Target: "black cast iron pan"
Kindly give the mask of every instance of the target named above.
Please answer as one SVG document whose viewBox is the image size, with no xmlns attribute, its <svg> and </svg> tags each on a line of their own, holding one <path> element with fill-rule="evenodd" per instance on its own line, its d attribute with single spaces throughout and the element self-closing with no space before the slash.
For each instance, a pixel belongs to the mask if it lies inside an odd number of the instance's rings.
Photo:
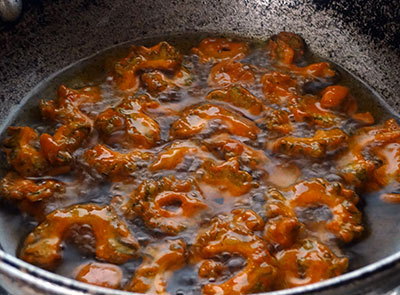
<svg viewBox="0 0 400 295">
<path fill-rule="evenodd" d="M 22 15 L 13 22 L 0 22 L 0 122 L 5 126 L 13 120 L 11 113 L 19 103 L 24 102 L 22 109 L 28 110 L 33 103 L 34 98 L 44 91 L 55 91 L 56 80 L 27 93 L 47 77 L 74 62 L 108 47 L 127 41 L 155 36 L 197 32 L 232 35 L 265 39 L 272 34 L 284 30 L 299 33 L 307 42 L 313 51 L 350 71 L 368 84 L 358 91 L 361 99 L 373 93 L 378 99 L 382 115 L 400 111 L 400 6 L 397 0 L 315 1 L 221 0 L 198 1 L 194 0 L 167 1 L 159 0 L 134 1 L 124 0 L 74 0 L 68 1 L 32 0 L 24 2 Z M 376 195 L 365 196 L 364 214 L 369 233 L 362 241 L 344 249 L 351 260 L 351 271 L 345 275 L 317 284 L 291 290 L 280 291 L 273 294 L 382 294 L 400 284 L 400 213 L 400 206 L 382 203 Z M 24 231 L 23 225 L 11 223 L 13 212 L 1 207 L 0 214 L 0 283 L 13 294 L 120 294 L 116 291 L 107 291 L 103 289 L 74 282 L 26 264 L 13 257 L 16 249 L 18 232 Z M 66 74 L 74 74 L 73 69 L 66 69 Z"/>
</svg>

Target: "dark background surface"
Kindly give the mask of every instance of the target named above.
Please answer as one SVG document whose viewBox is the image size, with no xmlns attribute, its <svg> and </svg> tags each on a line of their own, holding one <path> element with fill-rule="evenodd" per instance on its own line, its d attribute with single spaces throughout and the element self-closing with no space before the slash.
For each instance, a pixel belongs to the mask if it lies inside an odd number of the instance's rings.
<svg viewBox="0 0 400 295">
<path fill-rule="evenodd" d="M 400 55 L 400 0 L 377 0 L 373 1 L 357 0 L 341 0 L 337 1 L 323 0 L 313 0 L 318 10 L 326 11 L 330 9 L 337 11 L 341 14 L 341 19 L 350 24 L 357 26 L 363 34 L 373 36 L 375 39 L 384 40 L 392 46 L 397 49 Z M 361 16 L 369 13 L 374 10 L 374 14 L 366 18 Z"/>
<path fill-rule="evenodd" d="M 380 40 L 384 40 L 389 44 L 398 50 L 400 55 L 400 0 L 376 0 L 372 1 L 358 0 L 338 0 L 334 1 L 328 0 L 312 0 L 317 10 L 322 11 L 333 10 L 340 14 L 342 20 L 347 23 L 357 26 L 363 34 L 369 35 Z M 38 25 L 45 25 L 50 22 L 49 17 L 44 8 L 50 2 L 65 2 L 65 0 L 25 0 L 23 4 L 23 9 L 22 16 L 14 23 L 6 23 L 0 20 L 0 32 L 13 31 L 16 23 L 25 21 L 33 16 Z M 67 1 L 70 2 L 79 3 L 79 9 L 90 9 L 90 6 L 102 5 L 102 2 L 108 1 L 90 0 L 79 0 L 77 1 Z M 370 12 L 374 10 L 374 15 L 368 18 L 362 17 L 363 15 L 372 13 Z"/>
</svg>

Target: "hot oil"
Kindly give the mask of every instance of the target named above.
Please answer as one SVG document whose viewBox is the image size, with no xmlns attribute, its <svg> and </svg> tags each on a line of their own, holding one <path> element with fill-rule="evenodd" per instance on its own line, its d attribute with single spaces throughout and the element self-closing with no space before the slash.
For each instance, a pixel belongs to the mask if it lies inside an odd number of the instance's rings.
<svg viewBox="0 0 400 295">
<path fill-rule="evenodd" d="M 170 123 L 178 117 L 181 111 L 192 105 L 205 102 L 205 96 L 212 90 L 207 83 L 208 74 L 212 65 L 199 63 L 198 58 L 189 50 L 210 34 L 196 34 L 165 36 L 134 41 L 113 47 L 76 63 L 52 76 L 34 89 L 7 121 L 2 130 L 2 138 L 5 139 L 5 125 L 30 126 L 41 133 L 51 131 L 56 125 L 48 127 L 41 122 L 37 104 L 40 99 L 56 99 L 56 89 L 61 84 L 74 88 L 97 84 L 102 90 L 102 101 L 83 108 L 86 113 L 93 117 L 106 109 L 119 103 L 121 98 L 116 95 L 106 78 L 112 64 L 119 58 L 126 56 L 131 44 L 151 46 L 161 41 L 166 41 L 175 46 L 185 55 L 184 64 L 193 73 L 194 79 L 191 88 L 183 88 L 179 91 L 169 90 L 161 94 L 157 99 L 161 102 L 163 110 L 168 110 L 172 115 L 167 118 L 155 110 L 149 113 L 156 117 L 161 129 L 161 142 L 158 147 L 148 152 L 157 153 L 167 146 Z M 91 202 L 103 205 L 108 204 L 115 195 L 128 195 L 146 178 L 157 178 L 173 174 L 180 179 L 185 179 L 198 168 L 191 158 L 175 171 L 160 171 L 156 173 L 150 173 L 145 165 L 133 173 L 131 183 L 109 183 L 102 178 L 93 174 L 81 158 L 83 149 L 76 151 L 76 169 L 71 173 L 56 178 L 68 184 L 66 194 L 47 205 L 46 213 L 75 204 Z M 240 197 L 232 197 L 226 192 L 221 192 L 206 184 L 199 182 L 200 188 L 207 197 L 206 201 L 210 210 L 197 218 L 192 228 L 185 231 L 180 235 L 189 245 L 193 243 L 198 229 L 218 214 L 229 213 L 236 208 L 251 208 L 265 218 L 263 193 L 268 187 L 267 183 Z M 388 240 L 387 233 L 400 239 L 400 233 L 387 224 L 396 224 L 392 220 L 400 220 L 396 213 L 398 206 L 388 205 L 378 201 L 377 193 L 365 197 L 362 205 L 368 240 L 378 241 L 384 239 Z M 358 102 L 361 111 L 370 111 L 379 123 L 395 115 L 374 91 L 338 65 L 334 65 L 341 76 L 340 84 L 347 86 Z M 2 246 L 8 252 L 16 255 L 17 241 L 22 241 L 38 222 L 26 215 L 22 216 L 16 211 L 2 212 L 0 227 L 8 230 L 2 232 Z M 188 266 L 174 273 L 167 290 L 172 294 L 200 294 L 196 269 L 192 266 Z M 358 268 L 377 260 L 388 254 L 376 251 L 372 255 L 366 238 L 344 247 L 344 254 L 350 257 L 350 269 Z M 305 159 L 294 160 L 301 170 L 300 178 L 323 177 L 330 181 L 338 180 L 333 168 L 334 159 L 329 157 L 322 163 L 313 163 Z M 73 269 L 82 263 L 93 261 L 95 255 L 81 252 L 77 247 L 66 244 L 63 263 L 57 268 L 56 273 L 73 278 Z M 270 66 L 264 47 L 266 43 L 261 40 L 247 40 L 251 43 L 252 53 L 242 61 L 254 66 L 257 82 Z M 142 246 L 167 237 L 157 232 L 146 229 L 142 221 L 137 219 L 128 222 L 129 227 Z M 128 281 L 136 268 L 140 263 L 140 258 L 121 266 L 125 274 L 124 281 Z M 286 158 L 266 152 L 274 165 L 290 165 L 290 161 Z M 266 135 L 260 134 L 258 141 L 246 141 L 251 147 L 258 148 L 265 146 Z M 259 82 L 255 86 L 245 87 L 256 96 L 262 98 L 263 93 Z M 318 84 L 305 86 L 307 92 L 317 91 L 327 85 L 323 80 Z M 294 136 L 309 136 L 311 131 L 304 125 Z M 307 61 L 314 62 L 323 60 L 308 50 Z M 88 142 L 84 149 L 94 147 L 98 139 L 95 134 Z M 351 134 L 357 126 L 350 124 L 343 126 L 347 133 Z M 327 218 L 323 208 L 315 212 L 318 216 Z M 249 171 L 255 180 L 260 178 L 256 171 Z M 4 157 L 1 164 L 4 171 L 6 166 Z M 305 217 L 313 212 L 302 212 Z M 196 139 L 202 142 L 204 134 Z M 269 173 L 274 167 L 265 167 Z M 331 237 L 324 238 L 329 244 Z M 24 224 L 23 231 L 18 229 Z M 227 108 L 227 104 L 220 104 Z M 249 118 L 255 120 L 257 116 Z M 8 204 L 1 207 L 12 206 Z"/>
</svg>

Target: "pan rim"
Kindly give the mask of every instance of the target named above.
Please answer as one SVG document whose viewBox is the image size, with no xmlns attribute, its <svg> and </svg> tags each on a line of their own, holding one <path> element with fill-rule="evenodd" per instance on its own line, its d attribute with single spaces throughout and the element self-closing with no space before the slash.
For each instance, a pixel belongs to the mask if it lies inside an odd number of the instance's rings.
<svg viewBox="0 0 400 295">
<path fill-rule="evenodd" d="M 48 286 L 56 285 L 58 287 L 64 288 L 67 293 L 56 293 L 62 295 L 77 295 L 83 293 L 71 293 L 71 291 L 82 292 L 91 292 L 88 294 L 107 295 L 119 295 L 140 294 L 137 293 L 111 289 L 96 286 L 80 282 L 73 279 L 56 274 L 23 261 L 17 258 L 12 255 L 0 250 L 0 273 L 7 275 L 11 275 L 10 278 L 15 279 L 19 279 L 23 282 L 42 290 Z M 393 269 L 400 268 L 400 251 L 378 261 L 363 267 L 330 279 L 304 286 L 281 290 L 261 293 L 256 293 L 259 295 L 292 295 L 314 293 L 324 291 L 328 289 L 333 290 L 347 284 L 354 283 L 358 280 L 369 278 L 387 269 Z M 48 289 L 53 291 L 55 289 Z"/>
</svg>

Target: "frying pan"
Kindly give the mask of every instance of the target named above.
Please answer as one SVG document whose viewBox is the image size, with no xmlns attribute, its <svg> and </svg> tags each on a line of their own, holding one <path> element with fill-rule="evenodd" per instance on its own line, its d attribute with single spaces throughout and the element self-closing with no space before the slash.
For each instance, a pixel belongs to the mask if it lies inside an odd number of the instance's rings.
<svg viewBox="0 0 400 295">
<path fill-rule="evenodd" d="M 149 0 L 68 0 L 31 0 L 25 2 L 21 17 L 13 22 L 0 22 L 0 123 L 4 126 L 13 121 L 12 113 L 20 103 L 25 104 L 25 109 L 29 109 L 30 105 L 26 97 L 34 97 L 43 90 L 40 86 L 30 92 L 35 86 L 52 74 L 74 62 L 108 47 L 127 41 L 153 36 L 195 32 L 225 34 L 266 39 L 272 34 L 281 31 L 290 31 L 298 33 L 305 39 L 311 50 L 350 71 L 369 85 L 357 93 L 357 99 L 362 102 L 368 93 L 376 91 L 380 96 L 377 103 L 384 108 L 391 107 L 395 112 L 400 111 L 400 6 L 397 0 L 336 0 L 332 1 L 316 0 Z M 383 294 L 400 284 L 400 206 L 382 203 L 376 195 L 364 196 L 364 221 L 369 231 L 362 241 L 345 247 L 344 251 L 350 258 L 351 270 L 343 275 L 314 285 L 269 293 L 274 295 L 295 294 L 317 294 L 321 295 L 336 294 Z M 12 223 L 8 208 L 0 208 L 0 284 L 11 293 L 17 295 L 45 294 L 49 295 L 108 294 L 129 294 L 124 292 L 105 289 L 87 285 L 47 272 L 15 258 L 16 232 L 25 231 L 24 225 Z M 46 81 L 54 82 L 50 76 Z M 55 86 L 49 90 L 55 92 Z"/>
</svg>

